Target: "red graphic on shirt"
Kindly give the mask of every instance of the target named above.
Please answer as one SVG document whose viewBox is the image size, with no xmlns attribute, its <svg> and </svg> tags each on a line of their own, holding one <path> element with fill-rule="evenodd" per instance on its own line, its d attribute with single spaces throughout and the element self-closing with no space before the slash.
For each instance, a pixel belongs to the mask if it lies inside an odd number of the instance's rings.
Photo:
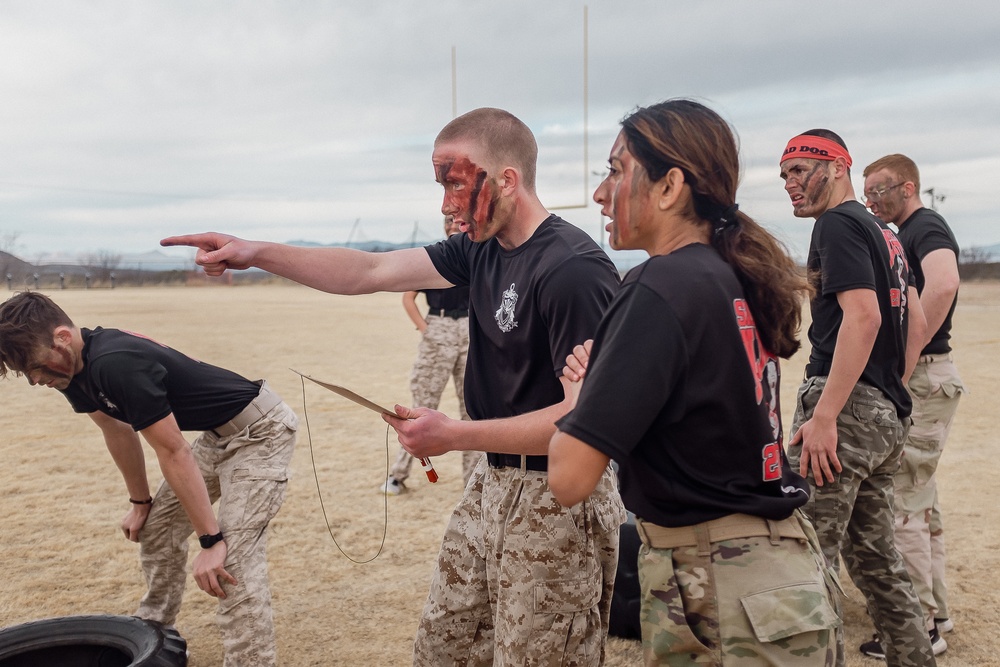
<svg viewBox="0 0 1000 667">
<path fill-rule="evenodd" d="M 756 399 L 759 405 L 763 397 L 762 379 L 764 366 L 767 361 L 767 354 L 760 345 L 754 321 L 746 301 L 742 299 L 735 299 L 734 304 L 734 310 L 741 335 L 754 378 Z"/>
<path fill-rule="evenodd" d="M 146 340 L 161 347 L 165 349 L 172 350 L 170 347 L 160 342 L 145 335 L 138 333 L 126 330 L 122 330 L 122 333 L 124 333 L 134 337 Z M 200 360 L 196 358 L 184 355 L 200 364 L 205 363 Z"/>
<path fill-rule="evenodd" d="M 781 459 L 781 444 L 777 442 L 766 444 L 762 450 L 763 460 L 763 481 L 775 481 L 780 480 L 782 475 L 781 470 L 782 466 Z"/>
<path fill-rule="evenodd" d="M 766 350 L 761 344 L 752 314 L 745 299 L 735 299 L 733 303 L 734 312 L 755 383 L 755 395 L 758 406 L 766 400 L 773 441 L 762 447 L 762 475 L 764 481 L 781 480 L 781 427 L 778 398 L 779 384 L 778 358 Z"/>
<path fill-rule="evenodd" d="M 122 332 L 131 336 L 149 341 L 161 347 L 169 349 L 167 346 L 146 335 L 126 330 L 122 330 Z"/>
<path fill-rule="evenodd" d="M 906 305 L 908 266 L 903 248 L 897 237 L 891 230 L 883 229 L 882 234 L 887 246 L 889 254 L 889 266 L 895 271 L 899 284 L 899 288 L 890 288 L 890 302 L 892 307 L 899 308 L 904 312 Z M 901 311 L 901 322 L 903 316 Z"/>
</svg>

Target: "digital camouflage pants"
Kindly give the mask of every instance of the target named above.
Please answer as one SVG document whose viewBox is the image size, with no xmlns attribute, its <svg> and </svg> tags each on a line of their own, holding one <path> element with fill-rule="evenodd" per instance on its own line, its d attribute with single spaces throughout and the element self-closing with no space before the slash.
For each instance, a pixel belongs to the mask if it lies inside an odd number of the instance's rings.
<svg viewBox="0 0 1000 667">
<path fill-rule="evenodd" d="M 921 604 L 928 630 L 933 627 L 934 618 L 948 618 L 947 591 L 944 574 L 945 562 L 944 530 L 939 506 L 935 473 L 962 394 L 966 390 L 949 354 L 921 356 L 907 387 L 913 400 L 912 422 L 906 440 L 900 469 L 895 476 L 895 539 Z"/>
<path fill-rule="evenodd" d="M 854 583 L 865 596 L 869 613 L 882 640 L 889 667 L 924 667 L 935 664 L 919 603 L 894 541 L 893 478 L 899 466 L 907 425 L 898 418 L 895 406 L 876 388 L 858 382 L 837 419 L 838 440 L 837 455 L 843 468 L 834 481 L 817 486 L 810 473 L 808 479 L 812 493 L 809 501 L 802 509 L 815 527 L 824 554 L 832 565 L 840 554 Z M 800 426 L 811 417 L 826 383 L 825 375 L 806 379 L 799 389 L 792 431 L 793 436 Z M 798 470 L 801 447 L 788 447 L 788 457 L 793 469 Z M 838 632 L 838 665 L 844 665 L 843 632 Z"/>
<path fill-rule="evenodd" d="M 756 516 L 734 515 L 683 529 L 662 528 L 637 521 L 644 544 L 639 551 L 638 568 L 641 591 L 641 626 L 645 666 L 698 667 L 830 667 L 835 663 L 836 629 L 840 624 L 833 597 L 839 587 L 819 548 L 818 539 L 808 520 L 798 512 L 782 522 L 769 522 Z M 685 540 L 688 531 L 696 534 Z M 724 534 L 715 535 L 717 526 Z"/>
<path fill-rule="evenodd" d="M 233 436 L 220 438 L 209 432 L 202 433 L 192 444 L 193 454 L 205 481 L 212 502 L 218 501 L 218 521 L 228 549 L 224 568 L 238 581 L 236 585 L 220 582 L 228 597 L 220 599 L 216 618 L 223 640 L 225 667 L 269 667 L 277 664 L 274 628 L 266 558 L 266 529 L 284 500 L 298 422 L 297 417 L 286 404 L 281 403 L 256 423 Z M 139 617 L 173 625 L 180 609 L 186 580 L 188 541 L 193 529 L 183 508 L 171 488 L 164 482 L 156 493 L 149 516 L 140 534 L 140 560 L 148 588 L 136 613 Z"/>
<path fill-rule="evenodd" d="M 410 376 L 410 385 L 413 407 L 425 407 L 436 410 L 447 383 L 451 379 L 456 391 L 461 419 L 468 420 L 464 398 L 464 380 L 469 341 L 469 317 L 455 318 L 439 316 L 427 316 L 427 329 L 422 334 L 417 354 Z M 414 458 L 401 447 L 388 475 L 403 483 L 409 476 Z M 462 451 L 463 481 L 467 484 L 482 454 L 474 451 Z"/>
<path fill-rule="evenodd" d="M 539 666 L 594 667 L 603 664 L 613 586 L 617 567 L 619 527 L 627 518 L 609 468 L 591 497 L 571 508 L 563 508 L 549 491 L 546 473 L 510 468 L 493 469 L 481 460 L 448 524 L 416 637 L 413 664 L 417 667 L 535 667 Z"/>
</svg>

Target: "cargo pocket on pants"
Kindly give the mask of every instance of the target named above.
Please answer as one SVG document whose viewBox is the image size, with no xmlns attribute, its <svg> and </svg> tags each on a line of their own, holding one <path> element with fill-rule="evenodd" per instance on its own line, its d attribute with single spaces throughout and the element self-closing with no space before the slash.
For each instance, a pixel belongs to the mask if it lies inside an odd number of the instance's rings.
<svg viewBox="0 0 1000 667">
<path fill-rule="evenodd" d="M 822 584 L 814 582 L 804 582 L 760 592 L 742 597 L 741 601 L 757 639 L 761 642 L 774 642 L 804 633 L 832 630 L 840 624 L 840 620 L 830 602 L 827 588 Z"/>
<path fill-rule="evenodd" d="M 242 516 L 240 523 L 236 528 L 240 530 L 259 530 L 266 526 L 277 513 L 283 502 L 287 487 L 288 474 L 286 469 L 257 468 L 259 469 L 236 469 L 232 477 L 232 485 L 227 503 L 231 511 L 242 504 L 242 512 L 232 511 L 232 516 Z"/>
<path fill-rule="evenodd" d="M 599 655 L 603 634 L 597 606 L 601 595 L 601 587 L 595 584 L 593 578 L 551 581 L 535 584 L 534 589 L 533 614 L 529 648 L 529 655 L 548 656 L 554 664 L 572 664 L 588 657 L 593 658 Z"/>
<path fill-rule="evenodd" d="M 941 454 L 937 441 L 926 438 L 915 437 L 911 435 L 908 439 L 901 459 L 900 466 L 897 476 L 905 475 L 910 487 L 924 487 L 935 473 Z"/>
</svg>

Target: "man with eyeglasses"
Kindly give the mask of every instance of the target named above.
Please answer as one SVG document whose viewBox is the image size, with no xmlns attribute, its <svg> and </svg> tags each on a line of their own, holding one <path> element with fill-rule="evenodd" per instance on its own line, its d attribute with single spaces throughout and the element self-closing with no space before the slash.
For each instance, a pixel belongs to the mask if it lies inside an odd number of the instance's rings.
<svg viewBox="0 0 1000 667">
<path fill-rule="evenodd" d="M 901 466 L 895 477 L 895 540 L 920 600 L 936 654 L 948 649 L 940 634 L 954 629 L 947 607 L 947 592 L 944 579 L 945 557 L 942 523 L 935 474 L 964 386 L 952 359 L 950 335 L 959 286 L 958 258 L 959 247 L 948 224 L 936 211 L 923 207 L 920 197 L 919 171 L 912 159 L 900 154 L 892 154 L 875 161 L 864 170 L 866 203 L 873 213 L 898 228 L 898 237 L 909 259 L 928 326 L 920 358 L 907 386 L 913 401 L 912 422 L 905 444 Z M 862 651 L 870 655 L 881 653 L 881 646 L 874 640 L 863 646 Z"/>
<path fill-rule="evenodd" d="M 894 233 L 857 202 L 850 174 L 852 160 L 843 140 L 830 130 L 816 129 L 791 138 L 780 159 L 780 171 L 796 217 L 815 219 L 806 265 L 816 291 L 810 303 L 812 319 L 808 334 L 812 347 L 804 381 L 799 390 L 788 451 L 789 462 L 809 481 L 812 495 L 802 510 L 814 524 L 825 557 L 834 565 L 839 554 L 864 598 L 879 635 L 886 638 L 887 664 L 910 667 L 936 665 L 917 596 L 894 543 L 893 476 L 899 465 L 911 402 L 905 383 L 922 348 L 925 323 L 903 250 Z M 837 665 L 845 664 L 843 631 L 837 637 Z"/>
</svg>

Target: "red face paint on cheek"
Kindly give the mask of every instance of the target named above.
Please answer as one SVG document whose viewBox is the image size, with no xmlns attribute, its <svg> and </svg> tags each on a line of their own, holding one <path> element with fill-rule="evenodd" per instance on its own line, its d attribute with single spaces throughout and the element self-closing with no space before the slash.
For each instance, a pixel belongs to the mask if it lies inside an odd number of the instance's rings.
<svg viewBox="0 0 1000 667">
<path fill-rule="evenodd" d="M 802 181 L 803 192 L 804 196 L 809 203 L 815 203 L 826 189 L 829 182 L 829 178 L 826 172 L 825 166 L 821 164 L 816 164 L 805 176 Z"/>
<path fill-rule="evenodd" d="M 442 170 L 447 169 L 446 176 L 442 180 L 448 189 L 448 184 L 452 183 L 458 186 L 454 190 L 454 203 L 459 210 L 457 217 L 464 218 L 467 223 L 483 224 L 489 222 L 495 208 L 495 198 L 492 184 L 488 178 L 487 172 L 464 157 L 449 165 L 442 165 Z"/>
</svg>

